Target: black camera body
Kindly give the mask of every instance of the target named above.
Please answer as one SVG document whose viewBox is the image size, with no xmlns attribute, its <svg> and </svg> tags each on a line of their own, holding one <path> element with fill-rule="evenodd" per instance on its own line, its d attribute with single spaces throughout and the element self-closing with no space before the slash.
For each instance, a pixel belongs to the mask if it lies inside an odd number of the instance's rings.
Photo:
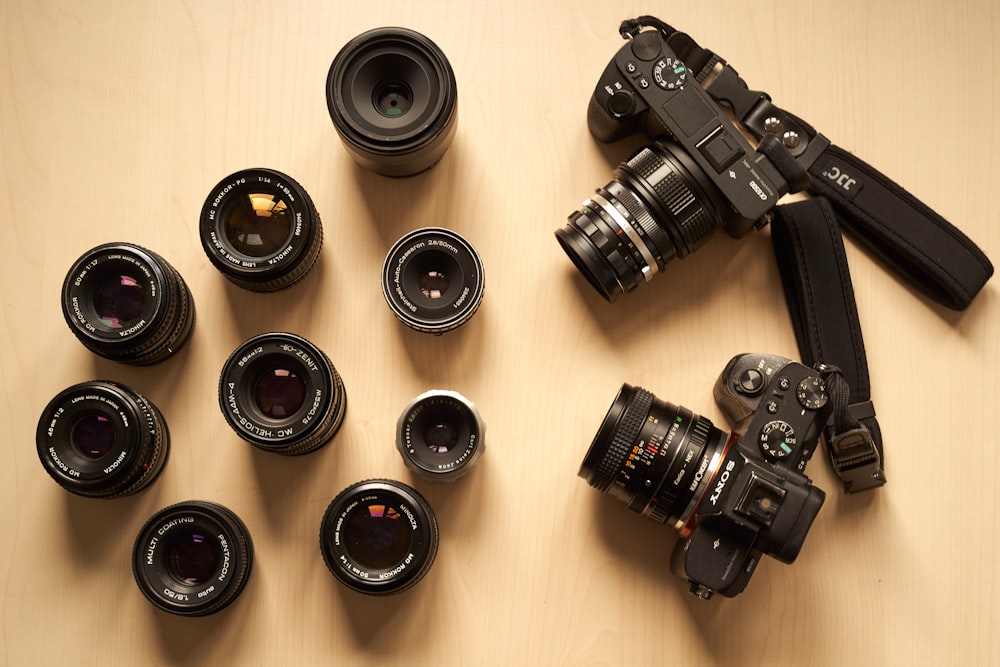
<svg viewBox="0 0 1000 667">
<path fill-rule="evenodd" d="M 692 582 L 692 592 L 704 598 L 716 591 L 730 597 L 743 591 L 763 553 L 785 563 L 793 563 L 826 496 L 802 473 L 832 412 L 824 381 L 815 370 L 775 355 L 745 354 L 732 359 L 715 383 L 714 395 L 718 405 L 734 425 L 736 440 L 727 452 L 697 511 L 680 533 L 687 536 L 676 547 L 673 560 L 674 572 Z"/>
<path fill-rule="evenodd" d="M 766 157 L 755 149 L 725 115 L 722 109 L 702 87 L 659 31 L 651 30 L 638 33 L 618 51 L 601 76 L 588 107 L 588 125 L 593 137 L 604 142 L 614 142 L 638 131 L 661 143 L 666 136 L 682 148 L 681 157 L 690 157 L 700 168 L 687 170 L 706 178 L 722 193 L 738 216 L 726 219 L 725 230 L 734 237 L 743 237 L 789 191 L 786 181 Z"/>
<path fill-rule="evenodd" d="M 743 591 L 763 554 L 787 563 L 794 561 L 826 496 L 803 473 L 834 408 L 824 374 L 789 359 L 768 354 L 741 354 L 731 359 L 716 382 L 714 393 L 718 405 L 734 425 L 734 431 L 726 433 L 690 410 L 661 400 L 649 392 L 625 383 L 611 406 L 584 459 L 579 474 L 595 488 L 618 498 L 634 511 L 675 528 L 681 537 L 671 562 L 674 573 L 690 582 L 692 592 L 705 600 L 717 592 L 730 598 Z"/>
</svg>

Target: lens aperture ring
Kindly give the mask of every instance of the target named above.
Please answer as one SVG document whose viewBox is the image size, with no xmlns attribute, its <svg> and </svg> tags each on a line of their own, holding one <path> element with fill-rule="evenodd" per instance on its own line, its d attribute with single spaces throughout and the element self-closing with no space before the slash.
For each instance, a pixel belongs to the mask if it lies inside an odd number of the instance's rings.
<svg viewBox="0 0 1000 667">
<path fill-rule="evenodd" d="M 631 223 L 637 220 L 626 207 L 615 197 L 607 199 L 599 193 L 595 193 L 589 201 L 597 204 L 600 208 L 613 222 L 629 241 L 627 245 L 636 257 L 640 273 L 647 282 L 659 271 L 660 264 L 651 252 L 646 242 L 642 237 L 642 227 L 638 228 Z"/>
<path fill-rule="evenodd" d="M 635 195 L 631 190 L 627 188 L 619 181 L 612 181 L 606 187 L 607 192 L 626 210 L 638 229 L 648 257 L 647 262 L 651 262 L 646 278 L 648 282 L 654 274 L 663 270 L 667 262 L 675 257 L 675 248 L 663 228 L 653 217 L 649 210 Z"/>
</svg>

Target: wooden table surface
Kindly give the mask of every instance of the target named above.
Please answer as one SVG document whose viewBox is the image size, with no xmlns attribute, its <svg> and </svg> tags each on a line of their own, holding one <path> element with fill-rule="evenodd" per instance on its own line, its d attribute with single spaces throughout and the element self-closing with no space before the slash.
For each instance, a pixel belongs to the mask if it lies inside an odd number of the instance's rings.
<svg viewBox="0 0 1000 667">
<path fill-rule="evenodd" d="M 997 453 L 1000 302 L 995 278 L 964 313 L 949 311 L 914 291 L 848 238 L 847 248 L 886 450 L 888 485 L 869 494 L 845 495 L 821 452 L 806 471 L 828 496 L 798 560 L 790 566 L 765 558 L 742 596 L 697 600 L 667 567 L 676 534 L 589 487 L 576 471 L 621 382 L 636 383 L 729 429 L 710 392 L 728 358 L 749 350 L 798 357 L 767 229 L 737 241 L 722 233 L 630 296 L 608 305 L 580 278 L 552 234 L 641 139 L 601 146 L 588 133 L 585 110 L 599 76 L 620 45 L 618 23 L 637 14 L 654 13 L 726 57 L 749 83 L 891 177 L 961 228 L 995 260 L 1000 259 L 1000 141 L 996 121 L 1000 99 L 1000 14 L 989 0 L 703 2 L 691 4 L 484 2 L 89 2 L 66 0 L 0 0 L 0 224 L 6 249 L 0 262 L 0 367 L 5 465 L 0 466 L 0 661 L 10 665 L 975 665 L 1000 664 L 1000 458 Z M 332 58 L 346 41 L 368 28 L 404 25 L 432 37 L 451 61 L 458 81 L 458 135 L 437 167 L 408 179 L 388 179 L 357 167 L 333 130 L 323 89 Z M 108 241 L 131 241 L 159 252 L 185 277 L 199 315 L 189 345 L 161 365 L 139 369 L 98 358 L 74 340 L 60 313 L 60 285 L 72 262 L 87 249 Z M 41 409 L 70 384 L 100 378 L 124 381 L 162 409 L 172 434 L 172 453 L 160 480 L 138 495 L 110 501 L 73 497 L 44 474 L 32 442 Z M 215 395 L 222 363 L 241 341 L 264 331 L 298 332 L 324 349 L 344 378 L 350 407 L 342 430 L 328 446 L 304 457 L 283 457 L 252 449 L 225 424 Z M 244 291 L 228 283 L 207 259 L 198 239 L 198 216 L 208 191 L 228 173 L 258 165 L 286 172 L 308 189 L 322 217 L 326 237 L 318 265 L 300 284 L 272 295 Z M 165 615 L 141 597 L 130 572 L 131 546 L 142 523 L 162 506 L 193 498 L 222 502 L 245 519 L 258 556 L 249 586 L 231 608 L 200 620 Z M 348 591 L 327 572 L 316 542 L 323 511 L 341 488 L 373 476 L 397 479 L 416 486 L 434 507 L 442 530 L 437 560 L 424 581 L 401 595 L 377 599 Z M 472 241 L 485 262 L 486 294 L 479 312 L 461 329 L 438 338 L 408 330 L 387 309 L 378 281 L 385 252 L 404 232 L 433 224 L 453 229 Z M 487 424 L 486 453 L 472 473 L 451 485 L 424 481 L 409 473 L 394 446 L 395 421 L 408 400 L 430 388 L 457 390 L 477 404 Z"/>
</svg>

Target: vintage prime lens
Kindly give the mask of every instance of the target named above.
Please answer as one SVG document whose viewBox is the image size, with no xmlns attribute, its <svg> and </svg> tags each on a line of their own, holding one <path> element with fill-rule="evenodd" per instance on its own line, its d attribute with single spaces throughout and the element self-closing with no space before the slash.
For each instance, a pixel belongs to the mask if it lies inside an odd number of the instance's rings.
<svg viewBox="0 0 1000 667">
<path fill-rule="evenodd" d="M 416 397 L 404 409 L 397 422 L 396 446 L 408 468 L 423 479 L 452 481 L 468 473 L 485 451 L 485 425 L 475 405 L 459 393 L 442 390 L 431 390 Z"/>
<path fill-rule="evenodd" d="M 243 439 L 264 450 L 289 455 L 305 454 L 323 446 L 337 433 L 344 419 L 347 401 L 344 385 L 334 366 L 322 351 L 306 339 L 290 333 L 267 333 L 250 339 L 237 348 L 225 363 L 220 377 L 219 394 L 221 408 L 229 424 Z"/>
<path fill-rule="evenodd" d="M 326 88 L 328 108 L 335 127 L 345 146 L 357 162 L 366 168 L 387 176 L 406 176 L 418 173 L 432 166 L 443 156 L 455 135 L 457 124 L 457 89 L 454 71 L 441 49 L 424 35 L 404 28 L 388 27 L 365 32 L 348 42 L 336 56 L 329 71 Z"/>
<path fill-rule="evenodd" d="M 708 420 L 684 408 L 660 400 L 644 389 L 623 384 L 586 454 L 579 473 L 592 487 L 615 496 L 633 510 L 661 523 L 669 523 L 679 531 L 683 529 L 697 507 L 735 437 L 718 429 Z"/>
<path fill-rule="evenodd" d="M 320 218 L 311 199 L 305 189 L 287 175 L 271 169 L 255 168 L 237 172 L 227 177 L 212 189 L 203 206 L 200 219 L 200 235 L 203 247 L 210 260 L 223 275 L 236 285 L 252 291 L 274 291 L 290 286 L 304 277 L 317 261 L 322 246 L 323 232 Z"/>
<path fill-rule="evenodd" d="M 714 231 L 735 216 L 722 194 L 694 161 L 677 145 L 667 142 L 658 142 L 641 148 L 613 172 L 613 180 L 585 201 L 581 209 L 570 215 L 568 225 L 555 233 L 558 242 L 589 283 L 609 302 L 633 290 L 641 283 L 650 280 L 674 258 L 682 258 L 702 245 Z"/>
<path fill-rule="evenodd" d="M 166 424 L 159 410 L 149 401 L 125 385 L 104 381 L 92 381 L 78 384 L 63 390 L 50 401 L 41 414 L 36 431 L 36 445 L 39 458 L 47 473 L 65 489 L 79 495 L 98 498 L 113 498 L 136 493 L 150 484 L 160 473 L 168 457 L 170 440 Z"/>
<path fill-rule="evenodd" d="M 383 267 L 382 286 L 385 299 L 396 317 L 409 327 L 425 333 L 441 334 L 459 327 L 467 322 L 477 310 L 481 302 L 485 287 L 482 261 L 473 246 L 457 233 L 441 228 L 424 228 L 410 232 L 397 241 L 387 254 Z"/>
<path fill-rule="evenodd" d="M 145 597 L 162 610 L 184 616 L 203 616 L 217 612 L 231 604 L 245 588 L 251 574 L 254 554 L 251 536 L 242 520 L 230 510 L 218 504 L 202 501 L 188 501 L 164 508 L 148 520 L 139 533 L 133 548 L 132 564 L 135 581 Z"/>
<path fill-rule="evenodd" d="M 62 310 L 70 329 L 89 350 L 103 357 L 128 364 L 145 365 L 161 362 L 180 349 L 189 337 L 195 318 L 194 305 L 187 286 L 177 271 L 156 253 L 136 245 L 125 243 L 110 243 L 93 248 L 76 261 L 65 278 L 62 289 Z"/>
<path fill-rule="evenodd" d="M 411 587 L 424 577 L 435 559 L 439 536 L 435 515 L 426 500 L 414 489 L 402 483 L 389 480 L 370 480 L 355 484 L 343 490 L 330 504 L 322 520 L 320 531 L 320 547 L 326 565 L 340 581 L 355 591 L 372 595 L 384 595 L 398 593 Z"/>
</svg>

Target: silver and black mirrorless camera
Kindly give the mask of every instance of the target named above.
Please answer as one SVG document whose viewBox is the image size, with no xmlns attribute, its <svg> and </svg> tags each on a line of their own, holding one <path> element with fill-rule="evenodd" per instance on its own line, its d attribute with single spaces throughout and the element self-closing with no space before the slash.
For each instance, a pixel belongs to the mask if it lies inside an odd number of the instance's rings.
<svg viewBox="0 0 1000 667">
<path fill-rule="evenodd" d="M 597 84 L 588 109 L 588 126 L 595 139 L 611 143 L 639 131 L 654 141 L 623 161 L 613 173 L 614 179 L 585 201 L 583 207 L 569 216 L 569 224 L 555 232 L 560 245 L 593 287 L 610 302 L 661 272 L 670 260 L 685 257 L 699 247 L 720 227 L 737 239 L 766 224 L 769 214 L 783 195 L 806 188 L 809 181 L 789 182 L 790 174 L 802 175 L 830 143 L 822 139 L 807 144 L 792 133 L 752 146 L 678 55 L 661 30 L 645 30 L 627 34 L 629 40 L 611 60 Z"/>
<path fill-rule="evenodd" d="M 713 388 L 716 402 L 735 428 L 727 434 L 691 410 L 662 401 L 646 390 L 624 384 L 603 421 L 578 472 L 592 487 L 617 497 L 633 510 L 658 522 L 672 525 L 682 538 L 674 550 L 673 571 L 690 582 L 692 592 L 705 600 L 717 592 L 730 598 L 743 591 L 763 554 L 789 564 L 794 561 L 826 496 L 803 472 L 831 415 L 833 402 L 822 372 L 775 355 L 745 354 L 734 357 L 726 366 Z"/>
</svg>

